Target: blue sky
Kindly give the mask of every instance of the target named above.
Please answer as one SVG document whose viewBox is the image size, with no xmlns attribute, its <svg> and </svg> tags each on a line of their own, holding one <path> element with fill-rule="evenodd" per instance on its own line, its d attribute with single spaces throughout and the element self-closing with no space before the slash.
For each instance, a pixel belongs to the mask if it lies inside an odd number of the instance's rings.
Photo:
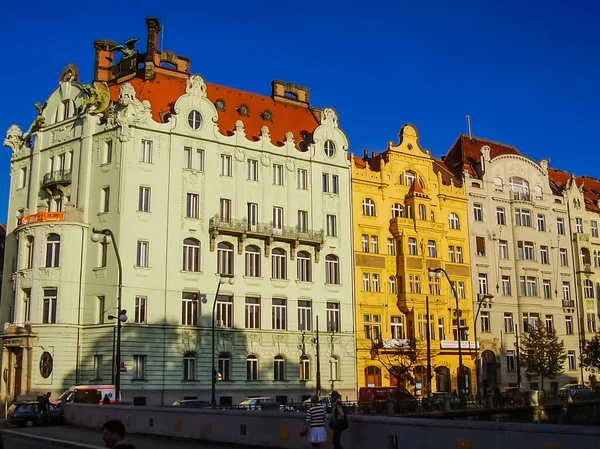
<svg viewBox="0 0 600 449">
<path fill-rule="evenodd" d="M 0 38 L 4 45 L 3 69 L 0 73 L 4 105 L 0 110 L 0 133 L 14 122 L 25 130 L 37 114 L 32 104 L 43 101 L 58 84 L 58 75 L 69 62 L 78 64 L 82 81 L 91 82 L 95 39 L 109 39 L 122 42 L 131 37 L 141 37 L 139 48 L 145 49 L 145 17 L 156 16 L 164 25 L 164 48 L 192 58 L 192 72 L 201 74 L 208 81 L 269 95 L 271 79 L 280 79 L 311 87 L 311 103 L 317 107 L 334 106 L 350 141 L 350 151 L 361 155 L 364 149 L 383 150 L 389 140 L 397 141 L 398 131 L 406 121 L 417 125 L 423 145 L 437 156 L 444 155 L 459 133 L 466 132 L 465 114 L 471 114 L 474 135 L 512 144 L 534 159 L 551 158 L 551 166 L 600 178 L 600 171 L 594 161 L 599 148 L 596 135 L 600 124 L 600 88 L 600 28 L 597 24 L 600 6 L 591 1 L 513 1 L 494 2 L 476 1 L 362 2 L 350 1 L 245 1 L 176 3 L 148 0 L 137 6 L 134 2 L 56 3 L 36 0 L 28 2 L 2 2 L 0 9 Z M 0 221 L 6 216 L 10 167 L 10 149 L 0 149 Z"/>
</svg>

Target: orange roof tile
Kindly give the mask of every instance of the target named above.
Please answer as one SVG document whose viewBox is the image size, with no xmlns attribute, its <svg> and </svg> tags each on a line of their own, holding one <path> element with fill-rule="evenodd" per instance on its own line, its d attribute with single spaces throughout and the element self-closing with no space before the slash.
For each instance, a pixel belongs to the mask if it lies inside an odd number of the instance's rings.
<svg viewBox="0 0 600 449">
<path fill-rule="evenodd" d="M 600 180 L 587 176 L 575 176 L 575 184 L 582 190 L 586 209 L 590 211 L 600 213 L 600 209 L 597 203 L 600 198 Z M 562 189 L 566 187 L 571 177 L 571 175 L 565 171 L 551 168 L 548 171 L 550 185 L 554 193 L 558 194 Z"/>
</svg>

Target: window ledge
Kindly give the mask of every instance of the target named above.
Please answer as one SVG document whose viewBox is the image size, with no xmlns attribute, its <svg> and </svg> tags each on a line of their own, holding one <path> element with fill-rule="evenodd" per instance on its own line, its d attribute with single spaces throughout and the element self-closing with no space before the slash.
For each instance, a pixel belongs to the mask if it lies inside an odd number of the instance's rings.
<svg viewBox="0 0 600 449">
<path fill-rule="evenodd" d="M 183 170 L 188 172 L 195 173 L 204 173 L 206 172 L 202 169 L 198 169 L 194 168 L 184 167 Z"/>
<path fill-rule="evenodd" d="M 94 272 L 105 271 L 107 270 L 107 267 L 105 266 L 103 267 L 97 267 L 93 268 L 93 270 Z"/>
<path fill-rule="evenodd" d="M 259 281 L 260 280 L 264 280 L 264 277 L 245 276 L 243 276 L 243 279 L 251 280 L 255 280 Z"/>
<path fill-rule="evenodd" d="M 180 270 L 181 274 L 188 275 L 201 275 L 204 273 L 200 270 L 201 271 L 196 271 Z"/>
<path fill-rule="evenodd" d="M 145 270 L 149 270 L 152 268 L 149 266 L 139 266 L 135 265 L 134 268 L 135 269 Z"/>
</svg>

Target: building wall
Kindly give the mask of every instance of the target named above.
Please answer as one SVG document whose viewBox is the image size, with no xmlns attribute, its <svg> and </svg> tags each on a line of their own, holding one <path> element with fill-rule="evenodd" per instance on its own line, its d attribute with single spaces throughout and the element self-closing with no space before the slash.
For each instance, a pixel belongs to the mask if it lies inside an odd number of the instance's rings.
<svg viewBox="0 0 600 449">
<path fill-rule="evenodd" d="M 453 335 L 452 318 L 456 305 L 446 278 L 441 278 L 439 292 L 429 290 L 428 268 L 445 268 L 452 280 L 464 286 L 464 294 L 460 301 L 464 329 L 468 328 L 472 314 L 466 203 L 465 190 L 449 181 L 445 184 L 442 177 L 453 177 L 420 146 L 416 128 L 406 124 L 400 132 L 400 143 L 396 146 L 390 144 L 384 153 L 370 158 L 355 159 L 352 175 L 354 230 L 354 243 L 358 370 L 358 386 L 395 385 L 395 378 L 388 372 L 398 364 L 408 366 L 402 360 L 402 344 L 414 341 L 416 355 L 411 372 L 416 378 L 415 391 L 417 395 L 426 394 L 427 375 L 415 375 L 415 370 L 427 368 L 426 338 L 426 305 L 429 300 L 431 335 L 432 391 L 457 389 L 458 345 Z M 466 341 L 473 338 L 472 334 L 462 341 L 463 364 L 471 370 L 470 392 L 474 384 L 474 344 Z M 449 246 L 463 248 L 463 261 L 450 260 Z M 451 212 L 457 214 L 461 227 L 449 230 L 448 217 Z M 363 202 L 367 198 L 374 202 L 375 212 L 372 216 L 364 211 Z M 403 321 L 403 330 L 399 334 L 392 335 L 392 319 Z M 411 291 L 409 276 L 419 276 L 420 292 Z M 381 336 L 376 335 L 372 330 L 375 315 L 380 316 Z M 381 381 L 371 376 L 367 379 L 367 371 L 377 367 L 382 372 Z M 409 254 L 409 239 L 417 239 L 417 255 Z M 436 241 L 436 255 L 429 257 L 428 244 L 429 240 Z M 410 186 L 406 177 L 408 170 L 416 175 L 415 185 Z M 380 291 L 374 291 L 373 275 L 379 275 L 381 286 Z M 393 204 L 400 204 L 404 211 L 398 217 L 394 217 Z M 374 255 L 371 238 L 377 236 L 379 248 Z M 419 214 L 419 205 L 424 205 L 427 211 L 423 220 Z M 363 274 L 370 276 L 368 289 L 364 283 Z M 368 238 L 367 249 L 362 246 L 363 234 Z M 389 286 L 390 278 L 397 284 L 395 290 Z M 450 382 L 441 380 L 447 371 Z M 408 207 L 412 207 L 412 215 L 408 215 Z"/>
</svg>

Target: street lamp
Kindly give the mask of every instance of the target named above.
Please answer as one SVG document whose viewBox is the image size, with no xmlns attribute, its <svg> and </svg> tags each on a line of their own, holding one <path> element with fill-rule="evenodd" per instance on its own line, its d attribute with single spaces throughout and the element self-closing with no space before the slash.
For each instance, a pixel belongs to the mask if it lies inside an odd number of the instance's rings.
<svg viewBox="0 0 600 449">
<path fill-rule="evenodd" d="M 233 285 L 235 282 L 233 275 L 224 274 L 220 274 L 212 310 L 212 327 L 211 331 L 212 339 L 212 368 L 211 391 L 211 405 L 216 407 L 216 391 L 217 369 L 215 365 L 215 317 L 216 305 L 218 301 L 218 297 L 221 285 L 224 284 L 228 284 Z"/>
<path fill-rule="evenodd" d="M 476 377 L 477 391 L 477 395 L 480 396 L 480 367 L 478 351 L 477 328 L 477 321 L 482 305 L 491 306 L 494 301 L 494 295 L 488 294 L 478 293 L 477 298 L 478 303 L 478 307 L 474 319 L 474 337 L 475 341 L 476 361 Z"/>
<path fill-rule="evenodd" d="M 456 302 L 456 308 L 458 351 L 459 362 L 458 377 L 458 383 L 457 381 L 459 400 L 461 407 L 466 406 L 462 387 L 463 367 L 461 337 L 460 312 L 459 299 L 455 288 L 446 271 L 442 268 L 429 268 L 428 272 L 431 279 L 437 278 L 439 280 L 444 274 L 448 281 L 453 292 Z"/>
<path fill-rule="evenodd" d="M 122 323 L 127 320 L 126 311 L 122 309 L 122 264 L 115 237 L 111 229 L 97 229 L 93 228 L 92 231 L 91 240 L 95 243 L 101 242 L 107 245 L 112 243 L 114 248 L 118 269 L 118 284 L 117 305 L 117 309 L 119 312 L 119 319 L 117 319 L 116 354 L 113 370 L 113 373 L 116 365 L 116 371 L 114 376 L 116 401 L 120 401 L 121 397 L 120 366 L 121 368 L 121 331 Z"/>
</svg>

